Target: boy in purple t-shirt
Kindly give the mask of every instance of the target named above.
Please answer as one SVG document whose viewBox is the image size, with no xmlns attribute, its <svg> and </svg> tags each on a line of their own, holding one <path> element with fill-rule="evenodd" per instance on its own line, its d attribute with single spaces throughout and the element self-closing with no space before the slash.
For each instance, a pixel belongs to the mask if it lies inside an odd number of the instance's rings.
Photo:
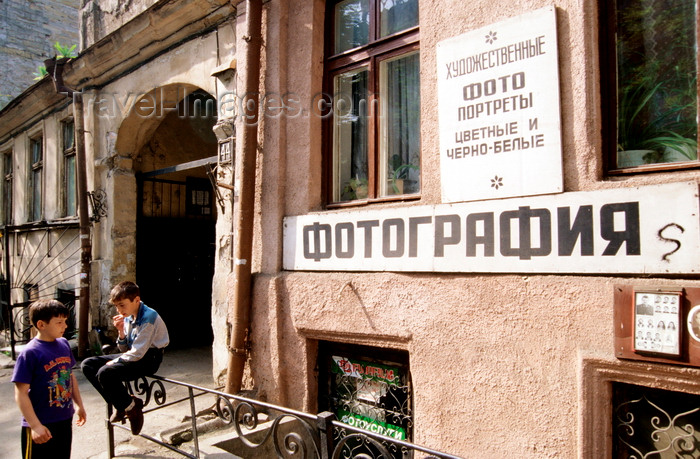
<svg viewBox="0 0 700 459">
<path fill-rule="evenodd" d="M 77 425 L 84 426 L 86 415 L 76 378 L 72 371 L 75 362 L 68 341 L 62 336 L 67 327 L 66 320 L 69 314 L 68 307 L 55 300 L 38 300 L 29 306 L 29 320 L 39 333 L 30 341 L 18 357 L 14 369 L 12 380 L 15 384 L 15 400 L 22 414 L 22 459 L 62 458 L 69 459 L 71 454 L 72 432 L 71 423 L 76 407 L 78 416 Z"/>
</svg>

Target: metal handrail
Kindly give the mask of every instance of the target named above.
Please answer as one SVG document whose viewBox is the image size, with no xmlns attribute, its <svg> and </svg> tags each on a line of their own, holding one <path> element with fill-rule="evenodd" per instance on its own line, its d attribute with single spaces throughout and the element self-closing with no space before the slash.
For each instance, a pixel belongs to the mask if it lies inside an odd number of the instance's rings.
<svg viewBox="0 0 700 459">
<path fill-rule="evenodd" d="M 232 424 L 241 442 L 250 449 L 267 446 L 270 441 L 278 457 L 307 457 L 307 452 L 320 459 L 336 459 L 342 457 L 382 458 L 413 457 L 414 452 L 428 454 L 423 458 L 459 459 L 459 457 L 412 443 L 371 432 L 339 422 L 333 413 L 323 412 L 316 415 L 237 395 L 229 394 L 219 390 L 207 388 L 159 376 L 153 375 L 125 383 L 129 391 L 134 396 L 145 396 L 143 415 L 168 407 L 189 401 L 192 430 L 193 451 L 189 452 L 142 433 L 138 436 L 164 447 L 185 457 L 196 459 L 200 458 L 199 434 L 196 417 L 195 398 L 208 394 L 217 396 L 215 414 L 227 424 Z M 247 435 L 259 426 L 259 414 L 279 413 L 274 417 L 270 416 L 270 426 L 263 439 L 256 442 Z M 107 405 L 108 454 L 110 458 L 115 457 L 114 440 L 114 427 L 129 430 L 127 426 L 111 423 L 112 407 Z M 187 388 L 188 395 L 168 403 L 165 383 Z M 353 452 L 361 447 L 362 453 Z M 282 433 L 282 423 L 287 431 Z M 149 407 L 151 400 L 156 406 Z M 283 435 L 282 441 L 277 437 Z"/>
</svg>

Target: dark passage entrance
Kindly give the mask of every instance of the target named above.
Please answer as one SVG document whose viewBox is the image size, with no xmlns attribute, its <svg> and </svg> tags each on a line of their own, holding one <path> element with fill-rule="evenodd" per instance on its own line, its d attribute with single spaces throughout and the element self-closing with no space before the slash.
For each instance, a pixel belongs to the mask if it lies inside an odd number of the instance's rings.
<svg viewBox="0 0 700 459">
<path fill-rule="evenodd" d="M 171 346 L 184 347 L 206 345 L 212 343 L 211 312 L 212 280 L 214 272 L 214 254 L 215 222 L 213 196 L 208 180 L 189 177 L 185 182 L 141 177 L 139 183 L 142 207 L 139 212 L 137 248 L 137 282 L 140 286 L 144 302 L 158 311 L 168 325 L 171 339 Z"/>
<path fill-rule="evenodd" d="M 152 138 L 142 149 L 137 159 L 140 171 L 136 174 L 138 187 L 136 277 L 145 303 L 157 310 L 167 324 L 173 348 L 209 345 L 213 340 L 211 320 L 212 282 L 214 272 L 216 203 L 210 179 L 207 174 L 208 165 L 216 162 L 216 139 L 212 130 L 217 118 L 211 96 L 200 90 L 184 98 L 179 104 L 179 108 L 166 116 L 155 131 Z"/>
</svg>

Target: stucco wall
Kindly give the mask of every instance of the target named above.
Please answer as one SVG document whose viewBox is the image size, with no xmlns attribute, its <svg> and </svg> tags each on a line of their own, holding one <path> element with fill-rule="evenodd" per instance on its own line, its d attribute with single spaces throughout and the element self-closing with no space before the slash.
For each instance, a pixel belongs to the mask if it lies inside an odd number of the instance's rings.
<svg viewBox="0 0 700 459">
<path fill-rule="evenodd" d="M 282 217 L 317 211 L 322 208 L 321 121 L 313 116 L 264 119 L 259 162 L 257 235 L 254 265 L 256 269 L 252 323 L 252 377 L 259 396 L 300 409 L 315 410 L 317 401 L 316 342 L 323 340 L 408 350 L 414 394 L 414 441 L 467 457 L 599 457 L 585 406 L 598 400 L 604 417 L 610 404 L 606 385 L 594 385 L 581 375 L 589 355 L 622 371 L 640 366 L 614 358 L 613 294 L 616 283 L 647 287 L 662 285 L 699 287 L 697 276 L 654 276 L 506 274 L 437 274 L 285 272 L 280 270 Z M 603 177 L 596 4 L 561 1 L 556 3 L 557 12 L 564 191 L 571 192 L 700 180 L 698 171 L 682 171 L 612 178 Z M 398 216 L 407 205 L 441 203 L 437 96 L 436 45 L 442 40 L 549 4 L 533 1 L 495 5 L 491 2 L 427 1 L 420 1 L 421 111 L 421 199 L 416 203 L 372 204 L 372 208 L 392 208 Z M 323 24 L 324 1 L 267 2 L 265 91 L 286 91 L 298 95 L 303 105 L 322 89 Z M 648 364 L 644 369 L 663 388 L 669 373 L 700 375 L 697 370 Z"/>
</svg>

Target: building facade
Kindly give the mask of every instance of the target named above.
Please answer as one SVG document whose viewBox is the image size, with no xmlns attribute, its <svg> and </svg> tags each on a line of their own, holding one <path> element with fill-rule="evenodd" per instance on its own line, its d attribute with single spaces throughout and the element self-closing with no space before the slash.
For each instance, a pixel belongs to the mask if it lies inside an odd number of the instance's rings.
<svg viewBox="0 0 700 459">
<path fill-rule="evenodd" d="M 276 1 L 260 2 L 176 0 L 135 3 L 134 11 L 92 1 L 83 11 L 86 50 L 65 65 L 65 84 L 83 92 L 89 191 L 103 192 L 106 215 L 92 225 L 91 324 L 94 329 L 108 326 L 108 291 L 115 282 L 134 278 L 142 288 L 144 301 L 160 311 L 180 345 L 212 343 L 215 379 L 271 402 L 308 411 L 332 410 L 344 422 L 466 457 L 618 457 L 630 451 L 692 451 L 697 441 L 700 349 L 695 305 L 700 304 L 700 246 L 697 141 L 697 20 L 694 1 L 671 6 L 657 0 L 642 8 L 636 2 L 511 2 L 494 8 L 492 3 L 415 0 Z M 34 177 L 43 177 L 43 216 L 61 215 L 59 159 L 67 156 L 60 127 L 74 106 L 46 80 L 21 95 L 0 112 L 0 150 L 10 166 L 13 226 L 37 221 Z M 45 163 L 34 162 L 39 137 L 46 153 Z"/>
<path fill-rule="evenodd" d="M 54 45 L 55 41 L 67 46 L 79 45 L 78 12 L 79 0 L 60 0 L 56 1 L 38 0 L 27 1 L 17 0 L 4 0 L 0 6 L 0 55 L 3 61 L 3 68 L 0 74 L 0 109 L 32 84 L 39 67 L 43 64 L 43 60 L 52 57 L 56 52 Z M 27 34 L 26 30 L 33 30 L 32 34 Z"/>
</svg>

